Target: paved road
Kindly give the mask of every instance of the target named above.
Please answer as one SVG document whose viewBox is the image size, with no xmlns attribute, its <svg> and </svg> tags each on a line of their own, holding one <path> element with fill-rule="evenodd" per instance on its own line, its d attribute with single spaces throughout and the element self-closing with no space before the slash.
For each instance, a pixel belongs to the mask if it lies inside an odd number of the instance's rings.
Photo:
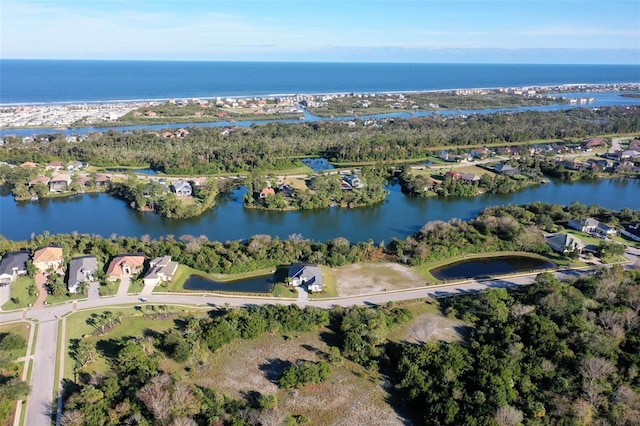
<svg viewBox="0 0 640 426">
<path fill-rule="evenodd" d="M 88 309 L 119 305 L 136 304 L 140 303 L 139 296 L 126 295 L 81 301 L 59 305 L 46 306 L 42 308 L 0 314 L 0 322 L 18 321 L 23 319 L 25 313 L 28 318 L 39 321 L 40 326 L 36 343 L 33 372 L 31 385 L 32 390 L 27 402 L 27 415 L 26 426 L 49 426 L 52 407 L 55 412 L 56 404 L 52 404 L 52 397 L 58 385 L 54 383 L 56 365 L 61 365 L 61 360 L 56 361 L 56 350 L 58 342 L 58 323 L 61 317 L 78 309 Z M 502 288 L 529 285 L 534 281 L 537 273 L 515 277 L 458 283 L 379 293 L 369 295 L 330 299 L 284 299 L 269 297 L 189 295 L 181 294 L 154 294 L 146 296 L 148 303 L 159 304 L 178 304 L 202 306 L 245 306 L 275 303 L 280 304 L 295 304 L 315 306 L 322 308 L 329 308 L 333 306 L 373 305 L 384 304 L 391 301 L 399 301 L 432 297 L 440 297 L 477 292 L 491 288 Z M 562 270 L 555 274 L 561 279 L 573 277 L 592 272 L 577 270 Z"/>
<path fill-rule="evenodd" d="M 56 349 L 58 341 L 58 321 L 50 314 L 51 318 L 40 322 L 39 329 L 36 341 L 36 349 L 33 361 L 33 372 L 31 386 L 31 392 L 28 398 L 25 425 L 43 426 L 51 424 L 51 416 L 53 404 L 52 396 L 57 384 L 54 383 L 56 355 Z"/>
</svg>

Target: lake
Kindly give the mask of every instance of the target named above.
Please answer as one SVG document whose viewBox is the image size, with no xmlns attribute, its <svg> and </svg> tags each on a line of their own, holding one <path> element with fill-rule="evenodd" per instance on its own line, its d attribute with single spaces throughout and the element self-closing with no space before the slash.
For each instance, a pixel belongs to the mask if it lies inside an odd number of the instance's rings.
<svg viewBox="0 0 640 426">
<path fill-rule="evenodd" d="M 463 279 L 487 277 L 491 276 L 546 269 L 552 268 L 556 266 L 553 262 L 535 258 L 522 256 L 502 256 L 477 259 L 470 259 L 461 261 L 435 268 L 430 271 L 433 276 L 439 280 L 448 280 Z"/>
<path fill-rule="evenodd" d="M 283 212 L 244 208 L 242 198 L 247 188 L 241 187 L 219 197 L 217 205 L 207 213 L 192 219 L 167 219 L 153 213 L 143 213 L 130 209 L 126 202 L 106 194 L 96 194 L 22 202 L 17 202 L 6 192 L 0 196 L 0 235 L 13 240 L 29 239 L 32 234 L 78 232 L 109 237 L 113 234 L 138 237 L 148 235 L 154 238 L 171 234 L 177 238 L 182 235 L 205 235 L 211 240 L 222 241 L 244 239 L 260 234 L 267 234 L 285 239 L 294 234 L 300 234 L 305 238 L 321 241 L 343 236 L 352 242 L 371 241 L 388 241 L 394 237 L 403 239 L 419 230 L 427 221 L 458 219 L 467 220 L 473 218 L 484 208 L 497 205 L 532 203 L 538 201 L 553 204 L 567 205 L 575 201 L 588 205 L 599 205 L 611 209 L 619 210 L 623 208 L 640 209 L 640 180 L 628 179 L 609 179 L 574 183 L 554 182 L 528 188 L 516 193 L 504 195 L 486 194 L 477 197 L 415 198 L 402 193 L 399 184 L 391 183 L 386 187 L 390 192 L 386 201 L 370 207 L 352 209 L 335 207 L 320 210 Z"/>
</svg>

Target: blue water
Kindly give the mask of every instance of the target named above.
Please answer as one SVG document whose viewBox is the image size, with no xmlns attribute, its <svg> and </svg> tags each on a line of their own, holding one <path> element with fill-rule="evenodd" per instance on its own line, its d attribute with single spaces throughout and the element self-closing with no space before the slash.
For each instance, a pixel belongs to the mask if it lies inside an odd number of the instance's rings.
<svg viewBox="0 0 640 426">
<path fill-rule="evenodd" d="M 8 60 L 3 58 L 0 62 L 0 104 L 130 100 L 305 93 L 373 92 L 438 90 L 460 88 L 497 87 L 513 87 L 575 83 L 596 84 L 640 82 L 640 65 L 576 65 L 434 64 L 335 63 L 221 62 L 117 61 Z"/>
</svg>

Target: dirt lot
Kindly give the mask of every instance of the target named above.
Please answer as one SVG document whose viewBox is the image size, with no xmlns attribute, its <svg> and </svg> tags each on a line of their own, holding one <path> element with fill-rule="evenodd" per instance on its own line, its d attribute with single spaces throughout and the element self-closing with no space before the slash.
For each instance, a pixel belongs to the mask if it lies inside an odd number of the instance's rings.
<svg viewBox="0 0 640 426">
<path fill-rule="evenodd" d="M 408 267 L 394 263 L 376 263 L 374 264 L 355 264 L 332 269 L 336 282 L 336 286 L 339 296 L 347 296 L 367 294 L 379 292 L 425 286 L 426 280 Z"/>
<path fill-rule="evenodd" d="M 460 341 L 468 331 L 464 322 L 456 319 L 450 319 L 438 313 L 426 313 L 415 318 L 410 326 L 407 330 L 405 336 L 405 341 L 412 343 L 421 343 L 429 341 L 442 341 L 449 342 Z"/>
<path fill-rule="evenodd" d="M 403 420 L 385 401 L 388 395 L 383 388 L 376 373 L 370 372 L 351 362 L 344 360 L 341 366 L 334 366 L 332 375 L 328 381 L 320 384 L 309 385 L 299 390 L 279 390 L 276 381 L 289 363 L 301 359 L 317 361 L 323 359 L 329 347 L 317 333 L 301 333 L 287 339 L 279 335 L 265 335 L 254 341 L 237 340 L 216 353 L 212 354 L 201 370 L 197 372 L 197 384 L 213 387 L 230 397 L 242 398 L 252 391 L 267 394 L 276 394 L 278 401 L 278 407 L 285 412 L 304 415 L 310 418 L 313 425 L 403 425 Z M 330 336 L 328 331 L 319 335 Z"/>
</svg>

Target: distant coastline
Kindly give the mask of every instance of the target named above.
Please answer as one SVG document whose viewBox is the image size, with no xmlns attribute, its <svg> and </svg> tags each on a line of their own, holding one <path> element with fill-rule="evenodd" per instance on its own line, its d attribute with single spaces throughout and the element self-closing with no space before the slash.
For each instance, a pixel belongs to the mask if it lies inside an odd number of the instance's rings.
<svg viewBox="0 0 640 426">
<path fill-rule="evenodd" d="M 2 89 L 0 105 L 26 105 L 144 101 L 155 101 L 179 98 L 212 99 L 218 97 L 286 96 L 300 93 L 309 94 L 376 93 L 405 93 L 478 88 L 562 86 L 568 84 L 598 85 L 636 82 L 640 73 L 640 66 L 633 65 L 448 64 L 374 63 L 242 62 L 100 61 L 14 60 L 0 59 Z"/>
</svg>

